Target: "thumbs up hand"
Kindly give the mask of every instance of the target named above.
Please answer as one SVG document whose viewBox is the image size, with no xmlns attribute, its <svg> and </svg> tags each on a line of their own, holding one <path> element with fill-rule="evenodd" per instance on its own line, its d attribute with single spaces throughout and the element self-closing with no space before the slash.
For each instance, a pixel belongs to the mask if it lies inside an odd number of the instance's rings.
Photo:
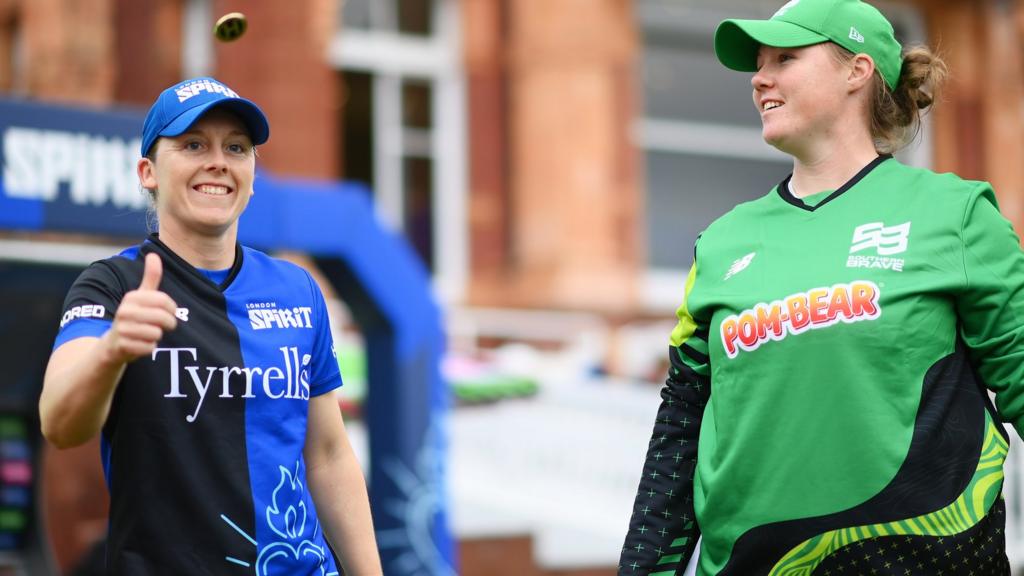
<svg viewBox="0 0 1024 576">
<path fill-rule="evenodd" d="M 129 362 L 139 357 L 150 354 L 154 350 L 166 331 L 173 330 L 177 324 L 175 302 L 165 293 L 159 290 L 162 273 L 162 261 L 156 253 L 148 253 L 145 259 L 145 266 L 142 281 L 138 288 L 125 294 L 115 314 L 113 324 L 108 332 L 103 336 L 108 352 L 120 362 Z"/>
</svg>

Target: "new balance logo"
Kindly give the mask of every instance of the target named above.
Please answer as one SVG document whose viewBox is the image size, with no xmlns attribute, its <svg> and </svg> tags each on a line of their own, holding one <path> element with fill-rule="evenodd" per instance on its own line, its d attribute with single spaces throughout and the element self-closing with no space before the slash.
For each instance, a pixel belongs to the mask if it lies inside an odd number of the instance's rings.
<svg viewBox="0 0 1024 576">
<path fill-rule="evenodd" d="M 747 268 L 755 256 L 756 252 L 752 252 L 733 262 L 723 280 L 728 280 L 735 275 Z"/>
<path fill-rule="evenodd" d="M 865 38 L 856 28 L 851 26 L 849 33 L 849 38 L 859 43 L 865 43 Z"/>
<path fill-rule="evenodd" d="M 874 268 L 889 269 L 902 272 L 905 261 L 901 258 L 888 258 L 890 256 L 907 251 L 911 222 L 888 227 L 881 222 L 876 222 L 864 224 L 855 228 L 848 257 L 847 268 Z M 874 249 L 877 256 L 867 255 L 853 255 L 864 250 Z"/>
</svg>

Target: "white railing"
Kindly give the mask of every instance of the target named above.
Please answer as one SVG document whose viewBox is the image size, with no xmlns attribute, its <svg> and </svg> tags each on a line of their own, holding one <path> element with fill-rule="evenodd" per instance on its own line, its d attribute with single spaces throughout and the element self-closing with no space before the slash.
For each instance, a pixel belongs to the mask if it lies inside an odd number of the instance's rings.
<svg viewBox="0 0 1024 576">
<path fill-rule="evenodd" d="M 531 534 L 534 538 L 534 555 L 539 565 L 552 569 L 593 566 L 614 566 L 623 539 L 659 400 L 658 387 L 631 382 L 581 381 L 545 387 L 536 398 L 507 401 L 495 405 L 461 408 L 452 413 L 450 484 L 456 534 L 462 538 Z M 1024 443 L 1009 426 L 1012 445 L 1006 464 L 1005 496 L 1007 511 L 1007 550 L 1015 575 L 1024 576 Z"/>
</svg>

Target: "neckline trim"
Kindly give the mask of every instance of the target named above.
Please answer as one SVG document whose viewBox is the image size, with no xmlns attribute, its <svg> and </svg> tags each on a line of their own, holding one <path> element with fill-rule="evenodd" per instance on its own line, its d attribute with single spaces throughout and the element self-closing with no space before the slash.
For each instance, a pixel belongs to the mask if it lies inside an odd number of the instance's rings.
<svg viewBox="0 0 1024 576">
<path fill-rule="evenodd" d="M 235 248 L 235 259 L 226 277 L 219 285 L 195 267 L 182 258 L 159 239 L 158 233 L 151 233 L 145 240 L 152 244 L 178 263 L 180 267 L 186 270 L 194 276 L 211 285 L 215 286 L 218 290 L 222 292 L 229 287 L 242 268 L 243 252 L 240 245 L 236 241 Z"/>
<path fill-rule="evenodd" d="M 883 162 L 894 157 L 890 154 L 883 154 L 878 156 L 867 165 L 859 171 L 849 180 L 822 201 L 813 206 L 809 206 L 790 192 L 790 182 L 792 178 L 792 173 L 787 176 L 776 188 L 777 193 L 783 200 L 792 205 L 807 211 L 812 212 L 826 205 L 843 194 L 855 185 Z"/>
</svg>

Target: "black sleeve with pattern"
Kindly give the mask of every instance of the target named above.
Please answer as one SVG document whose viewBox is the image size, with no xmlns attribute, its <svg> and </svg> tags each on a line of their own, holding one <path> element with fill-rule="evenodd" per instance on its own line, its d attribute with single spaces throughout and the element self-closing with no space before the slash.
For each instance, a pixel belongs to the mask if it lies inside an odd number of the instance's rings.
<svg viewBox="0 0 1024 576">
<path fill-rule="evenodd" d="M 699 532 L 693 514 L 693 478 L 697 455 L 697 443 L 701 417 L 709 395 L 711 381 L 690 368 L 682 357 L 688 353 L 682 346 L 670 348 L 671 370 L 661 394 L 662 399 L 650 443 L 619 564 L 619 575 L 681 574 L 693 552 Z"/>
<path fill-rule="evenodd" d="M 679 322 L 672 336 L 669 374 L 661 393 L 662 398 L 642 473 L 629 527 L 621 553 L 618 571 L 620 576 L 634 576 L 682 574 L 695 548 L 699 532 L 694 516 L 693 483 L 700 423 L 710 395 L 711 386 L 706 327 L 699 326 L 690 315 L 685 300 L 678 313 Z M 694 265 L 687 283 L 687 297 L 693 286 L 697 270 Z"/>
</svg>

